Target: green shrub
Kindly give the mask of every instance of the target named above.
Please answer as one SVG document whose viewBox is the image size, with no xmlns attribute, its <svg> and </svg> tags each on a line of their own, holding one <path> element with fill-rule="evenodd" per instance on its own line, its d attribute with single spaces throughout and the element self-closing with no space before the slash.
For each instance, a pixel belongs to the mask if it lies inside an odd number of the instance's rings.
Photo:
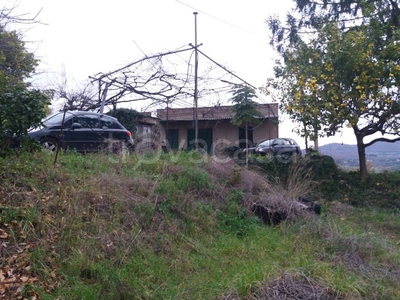
<svg viewBox="0 0 400 300">
<path fill-rule="evenodd" d="M 307 166 L 311 169 L 311 178 L 316 181 L 320 183 L 319 187 L 321 193 L 325 199 L 329 200 L 333 200 L 337 198 L 339 193 L 338 178 L 339 180 L 339 171 L 337 166 L 333 158 L 329 156 L 317 154 L 313 153 L 309 158 L 307 162 Z M 302 159 L 308 159 L 307 158 Z"/>
<path fill-rule="evenodd" d="M 41 120 L 46 116 L 45 107 L 49 102 L 47 95 L 37 90 L 30 91 L 19 87 L 12 87 L 6 92 L 0 94 L 0 155 L 5 155 L 13 145 L 13 141 L 10 139 L 10 135 L 15 134 L 19 137 L 26 136 L 28 129 L 32 126 L 37 126 L 41 124 Z"/>
<path fill-rule="evenodd" d="M 225 205 L 221 206 L 221 208 L 217 210 L 217 215 L 219 222 L 219 227 L 221 231 L 228 232 L 240 238 L 241 238 L 251 233 L 254 224 L 259 223 L 259 218 L 249 216 L 247 209 L 242 205 L 244 194 L 241 190 L 231 190 L 227 196 Z"/>
<path fill-rule="evenodd" d="M 353 205 L 360 206 L 375 206 L 383 208 L 387 208 L 396 210 L 400 208 L 400 192 L 398 188 L 398 183 L 400 180 L 400 172 L 391 172 L 373 173 L 369 174 L 367 180 L 362 179 L 359 172 L 355 171 L 350 172 L 341 172 L 339 176 L 339 188 L 341 192 L 341 198 Z"/>
<path fill-rule="evenodd" d="M 106 114 L 117 118 L 122 125 L 133 134 L 137 131 L 137 127 L 136 126 L 139 118 L 143 116 L 143 115 L 136 111 L 137 110 L 126 108 L 119 108 L 110 111 Z"/>
<path fill-rule="evenodd" d="M 253 157 L 250 161 L 251 165 L 257 168 L 263 172 L 267 177 L 271 181 L 276 181 L 278 178 L 280 182 L 285 183 L 289 174 L 289 169 L 294 160 L 284 161 L 280 160 L 276 157 L 268 155 L 264 156 L 259 156 Z"/>
<path fill-rule="evenodd" d="M 208 173 L 201 169 L 193 169 L 195 168 L 187 169 L 187 168 L 183 170 L 182 171 L 176 182 L 177 188 L 184 192 L 191 190 L 202 191 L 202 190 L 211 188 L 211 184 Z"/>
<path fill-rule="evenodd" d="M 222 150 L 222 154 L 229 157 L 234 158 L 240 158 L 240 154 L 242 151 L 242 149 L 237 146 L 233 145 L 229 145 L 231 146 L 224 147 Z"/>
<path fill-rule="evenodd" d="M 272 156 L 261 156 L 255 157 L 251 160 L 252 166 L 260 170 L 265 174 L 269 181 L 277 183 L 278 182 L 285 188 L 289 188 L 294 179 L 293 176 L 302 176 L 307 173 L 307 178 L 319 183 L 319 188 L 321 195 L 328 200 L 334 200 L 339 194 L 338 185 L 339 171 L 332 157 L 324 155 L 314 154 L 314 155 L 303 157 L 293 157 L 289 160 L 285 160 Z M 297 173 L 299 174 L 293 174 L 293 172 Z"/>
</svg>

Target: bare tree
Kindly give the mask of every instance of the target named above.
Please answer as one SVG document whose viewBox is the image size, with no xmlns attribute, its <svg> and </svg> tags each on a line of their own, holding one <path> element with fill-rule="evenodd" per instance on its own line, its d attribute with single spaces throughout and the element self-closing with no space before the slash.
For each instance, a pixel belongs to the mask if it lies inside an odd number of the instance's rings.
<svg viewBox="0 0 400 300">
<path fill-rule="evenodd" d="M 69 76 L 64 68 L 61 72 L 58 77 L 53 77 L 50 81 L 51 90 L 53 91 L 53 106 L 56 110 L 60 109 L 73 110 L 81 110 L 85 111 L 94 110 L 98 108 L 101 103 L 100 98 L 98 98 L 98 91 L 96 86 L 88 81 L 84 82 L 78 82 Z"/>
<path fill-rule="evenodd" d="M 38 21 L 38 17 L 42 10 L 43 9 L 41 9 L 33 14 L 31 13 L 17 13 L 16 11 L 18 7 L 19 1 L 14 1 L 14 3 L 10 6 L 12 7 L 8 7 L 4 4 L 2 8 L 0 8 L 0 23 L 2 26 L 6 26 L 8 24 L 14 23 L 21 24 L 34 24 L 41 23 Z"/>
</svg>

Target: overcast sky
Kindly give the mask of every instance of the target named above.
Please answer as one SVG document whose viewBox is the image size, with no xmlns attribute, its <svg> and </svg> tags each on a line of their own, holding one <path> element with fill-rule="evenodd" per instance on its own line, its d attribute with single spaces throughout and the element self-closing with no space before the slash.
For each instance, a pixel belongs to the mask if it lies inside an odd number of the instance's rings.
<svg viewBox="0 0 400 300">
<path fill-rule="evenodd" d="M 149 55 L 173 50 L 194 42 L 194 11 L 198 12 L 197 19 L 197 38 L 203 52 L 254 86 L 259 87 L 265 83 L 267 78 L 273 76 L 274 59 L 278 58 L 269 44 L 269 33 L 265 21 L 269 15 L 277 14 L 283 17 L 293 4 L 291 0 L 272 1 L 268 0 L 249 0 L 245 1 L 233 0 L 127 0 L 105 1 L 101 0 L 20 0 L 17 12 L 35 14 L 40 11 L 38 18 L 44 25 L 31 26 L 25 33 L 26 39 L 31 42 L 27 44 L 42 62 L 38 70 L 46 73 L 45 81 L 50 81 L 65 70 L 68 76 L 79 82 L 100 72 L 105 73 L 116 69 Z M 294 125 L 285 117 L 285 121 L 280 126 L 280 136 L 291 136 L 303 145 L 303 139 L 290 132 Z M 321 140 L 320 144 L 335 142 L 355 143 L 352 132 L 346 132 L 343 136 Z M 8 3 L 14 3 L 14 0 L 4 0 Z"/>
</svg>

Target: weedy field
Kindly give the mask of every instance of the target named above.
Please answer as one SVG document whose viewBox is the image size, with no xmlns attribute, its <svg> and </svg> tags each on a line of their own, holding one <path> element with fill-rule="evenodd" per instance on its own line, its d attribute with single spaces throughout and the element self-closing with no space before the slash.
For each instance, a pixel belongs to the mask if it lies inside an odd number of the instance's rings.
<svg viewBox="0 0 400 300">
<path fill-rule="evenodd" d="M 0 158 L 0 299 L 400 299 L 400 197 L 397 188 L 400 182 L 399 173 L 371 174 L 367 182 L 361 181 L 357 172 L 349 173 L 326 167 L 323 162 L 310 162 L 310 158 L 302 158 L 285 165 L 253 159 L 249 170 L 231 159 L 214 158 L 194 152 L 120 156 L 116 155 L 61 153 L 56 162 L 54 156 L 44 152 L 22 153 L 17 157 Z M 253 203 L 281 204 L 288 218 L 277 225 L 267 226 L 251 212 Z M 316 201 L 322 208 L 322 215 L 317 215 L 293 209 L 294 199 L 300 196 Z"/>
</svg>

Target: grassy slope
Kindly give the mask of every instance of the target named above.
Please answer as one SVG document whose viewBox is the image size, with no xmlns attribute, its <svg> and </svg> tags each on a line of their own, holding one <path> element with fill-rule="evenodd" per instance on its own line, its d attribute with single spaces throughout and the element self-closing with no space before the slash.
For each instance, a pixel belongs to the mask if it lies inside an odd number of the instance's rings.
<svg viewBox="0 0 400 300">
<path fill-rule="evenodd" d="M 265 226 L 248 211 L 249 203 L 268 197 L 271 187 L 263 177 L 253 171 L 245 170 L 231 162 L 217 163 L 208 157 L 201 157 L 194 153 L 182 153 L 178 156 L 161 154 L 139 158 L 98 155 L 60 155 L 56 166 L 52 165 L 54 157 L 44 153 L 24 154 L 17 158 L 0 159 L 0 299 L 9 299 L 21 296 L 31 299 L 273 299 L 272 294 L 283 293 L 325 299 L 400 299 L 400 251 L 400 224 L 398 210 L 356 208 L 339 201 L 323 203 L 323 213 L 321 217 L 310 216 L 277 226 Z M 288 194 L 283 188 L 273 187 L 274 193 Z M 348 190 L 345 200 L 352 201 L 351 187 L 347 186 Z"/>
</svg>

